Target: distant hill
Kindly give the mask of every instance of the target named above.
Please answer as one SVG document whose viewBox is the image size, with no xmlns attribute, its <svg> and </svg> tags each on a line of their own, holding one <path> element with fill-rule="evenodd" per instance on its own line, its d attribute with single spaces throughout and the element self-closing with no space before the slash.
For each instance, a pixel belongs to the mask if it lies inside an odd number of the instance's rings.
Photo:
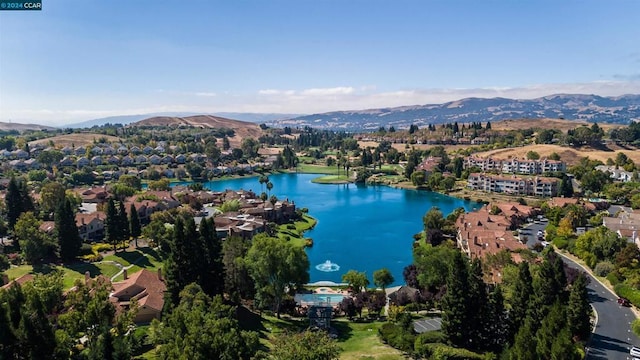
<svg viewBox="0 0 640 360">
<path fill-rule="evenodd" d="M 73 128 L 90 128 L 94 126 L 101 126 L 108 123 L 113 124 L 120 124 L 127 125 L 131 123 L 146 119 L 153 117 L 165 116 L 168 117 L 180 117 L 200 115 L 200 113 L 186 112 L 166 112 L 164 113 L 155 113 L 132 115 L 126 115 L 101 118 L 75 123 L 65 125 L 64 127 Z M 209 114 L 211 115 L 228 118 L 257 123 L 264 123 L 301 116 L 301 114 L 258 113 L 221 112 L 219 113 Z"/>
<path fill-rule="evenodd" d="M 14 130 L 18 131 L 33 130 L 56 130 L 55 127 L 46 126 L 37 124 L 26 124 L 14 123 L 0 122 L 0 130 L 5 131 L 9 131 Z"/>
<path fill-rule="evenodd" d="M 226 128 L 235 130 L 235 136 L 228 139 L 233 147 L 239 146 L 243 138 L 251 137 L 257 139 L 264 133 L 258 124 L 249 122 L 208 115 L 195 115 L 197 116 L 177 117 L 161 116 L 149 118 L 132 123 L 128 126 L 158 126 L 181 127 L 216 128 Z"/>
<path fill-rule="evenodd" d="M 561 94 L 526 100 L 500 98 L 468 98 L 441 104 L 433 104 L 362 110 L 358 111 L 338 111 L 297 117 L 268 123 L 272 126 L 309 126 L 317 128 L 363 131 L 377 129 L 381 126 L 393 126 L 397 128 L 407 128 L 412 124 L 421 125 L 459 122 L 480 122 L 527 118 L 529 119 L 550 118 L 605 123 L 628 123 L 632 120 L 640 120 L 640 95 L 627 95 L 616 97 L 603 97 L 595 95 L 584 95 Z"/>
</svg>

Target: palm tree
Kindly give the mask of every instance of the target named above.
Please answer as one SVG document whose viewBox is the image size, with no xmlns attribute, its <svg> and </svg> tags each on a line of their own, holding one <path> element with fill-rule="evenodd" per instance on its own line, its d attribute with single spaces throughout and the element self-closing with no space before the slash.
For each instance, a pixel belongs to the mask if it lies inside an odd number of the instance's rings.
<svg viewBox="0 0 640 360">
<path fill-rule="evenodd" d="M 264 184 L 269 182 L 269 180 L 268 176 L 264 175 L 261 175 L 259 179 L 259 183 L 261 184 L 261 190 L 263 191 L 264 188 L 263 187 Z"/>
<path fill-rule="evenodd" d="M 267 189 L 269 193 L 270 196 L 270 191 L 271 191 L 273 187 L 273 183 L 269 181 L 266 184 Z"/>
</svg>

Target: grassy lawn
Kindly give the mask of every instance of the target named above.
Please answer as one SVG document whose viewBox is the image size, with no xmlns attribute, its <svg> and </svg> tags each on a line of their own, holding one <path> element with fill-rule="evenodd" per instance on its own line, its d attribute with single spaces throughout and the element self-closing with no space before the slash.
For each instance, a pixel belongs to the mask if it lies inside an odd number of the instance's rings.
<svg viewBox="0 0 640 360">
<path fill-rule="evenodd" d="M 351 182 L 348 176 L 344 175 L 327 175 L 316 178 L 315 177 L 312 181 L 313 183 L 328 184 L 339 184 Z"/>
<path fill-rule="evenodd" d="M 340 359 L 351 359 L 355 360 L 370 359 L 388 360 L 405 359 L 401 352 L 383 343 L 378 336 L 378 329 L 384 322 L 358 323 L 351 322 L 346 319 L 342 319 L 332 320 L 332 324 L 338 331 L 338 343 L 342 350 L 340 355 Z M 274 316 L 263 315 L 261 318 L 244 310 L 240 322 L 245 329 L 259 331 L 261 334 L 261 344 L 267 348 L 272 346 L 270 339 L 279 334 L 289 331 L 301 331 L 308 326 L 307 318 L 297 319 L 292 319 L 285 317 L 278 319 Z"/>
<path fill-rule="evenodd" d="M 303 220 L 297 221 L 293 224 L 295 228 L 290 228 L 292 224 L 282 224 L 277 227 L 277 237 L 284 239 L 288 237 L 290 241 L 299 246 L 306 246 L 306 240 L 303 235 L 304 232 L 312 228 L 317 224 L 317 220 L 307 214 L 303 214 Z"/>
<path fill-rule="evenodd" d="M 65 289 L 73 287 L 75 280 L 84 278 L 85 271 L 89 271 L 91 278 L 101 274 L 110 277 L 114 275 L 120 270 L 116 265 L 100 263 L 96 264 L 92 263 L 78 263 L 66 266 L 51 266 L 47 265 L 39 266 L 34 269 L 34 267 L 30 265 L 22 265 L 17 267 L 13 267 L 5 272 L 11 280 L 28 273 L 39 274 L 46 274 L 57 269 L 63 272 L 63 285 Z"/>
<path fill-rule="evenodd" d="M 339 344 L 343 351 L 340 355 L 340 359 L 351 359 L 356 360 L 367 359 L 392 360 L 405 358 L 400 351 L 382 343 L 378 335 L 378 330 L 384 322 L 358 323 L 350 322 L 345 319 L 333 320 L 333 326 L 337 328 L 339 333 Z"/>
<path fill-rule="evenodd" d="M 157 271 L 157 269 L 163 267 L 163 260 L 155 250 L 146 247 L 144 248 L 140 248 L 133 251 L 123 251 L 104 257 L 104 261 L 115 261 L 125 266 L 134 265 L 128 270 L 128 274 L 131 275 L 143 269 L 146 269 L 150 271 Z M 123 280 L 123 275 L 121 274 L 113 280 L 115 281 L 119 281 Z"/>
<path fill-rule="evenodd" d="M 301 173 L 323 174 L 336 175 L 340 172 L 340 173 L 344 173 L 344 171 L 335 166 L 317 165 L 299 163 L 297 167 L 297 171 Z"/>
</svg>

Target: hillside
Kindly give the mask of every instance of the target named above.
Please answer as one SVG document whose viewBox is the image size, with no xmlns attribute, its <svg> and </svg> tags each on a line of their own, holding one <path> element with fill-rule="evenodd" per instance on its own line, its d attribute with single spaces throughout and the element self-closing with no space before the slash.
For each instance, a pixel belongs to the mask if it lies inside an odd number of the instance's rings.
<svg viewBox="0 0 640 360">
<path fill-rule="evenodd" d="M 393 126 L 397 128 L 408 128 L 412 123 L 421 127 L 429 124 L 481 122 L 495 122 L 508 119 L 534 119 L 551 118 L 603 123 L 627 123 L 631 120 L 640 120 L 640 95 L 627 95 L 616 97 L 604 97 L 593 95 L 581 95 L 561 94 L 532 99 L 523 100 L 502 98 L 468 98 L 441 104 L 433 104 L 352 111 L 338 111 L 297 117 L 290 119 L 271 122 L 272 126 L 310 126 L 318 128 L 351 130 L 358 131 L 375 130 L 382 126 Z"/>
<path fill-rule="evenodd" d="M 196 115 L 198 116 L 178 117 L 173 117 L 163 116 L 148 118 L 131 124 L 128 126 L 157 126 L 180 127 L 213 128 L 226 128 L 235 130 L 235 136 L 229 138 L 230 142 L 233 147 L 237 147 L 241 143 L 242 139 L 250 137 L 257 139 L 264 133 L 258 124 L 242 121 L 209 115 Z"/>
<path fill-rule="evenodd" d="M 37 124 L 28 124 L 14 123 L 0 122 L 0 131 L 10 131 L 14 130 L 18 131 L 33 130 L 56 130 L 55 127 L 46 126 Z"/>
<path fill-rule="evenodd" d="M 552 129 L 559 130 L 563 132 L 584 125 L 590 126 L 591 124 L 584 121 L 544 118 L 540 119 L 517 119 L 503 120 L 492 123 L 492 130 L 513 130 L 536 129 Z M 615 124 L 599 123 L 599 125 L 603 130 L 607 131 L 614 128 L 625 126 L 621 124 Z"/>
<path fill-rule="evenodd" d="M 571 166 L 578 163 L 581 158 L 586 157 L 595 160 L 599 160 L 605 163 L 608 158 L 615 159 L 617 153 L 622 152 L 635 162 L 640 162 L 640 151 L 633 149 L 601 150 L 584 148 L 577 149 L 563 146 L 547 144 L 534 144 L 521 147 L 500 149 L 492 150 L 483 152 L 475 153 L 474 156 L 485 157 L 492 157 L 497 159 L 520 158 L 525 158 L 528 151 L 536 151 L 542 158 L 547 157 L 554 152 L 560 155 L 561 159 Z"/>
<path fill-rule="evenodd" d="M 69 134 L 60 135 L 48 138 L 41 139 L 29 142 L 29 145 L 32 146 L 36 144 L 42 144 L 47 145 L 52 142 L 58 147 L 71 146 L 75 146 L 75 147 L 91 145 L 97 140 L 101 138 L 106 138 L 108 143 L 109 142 L 113 143 L 122 141 L 118 137 L 107 135 L 92 133 L 75 133 Z"/>
</svg>

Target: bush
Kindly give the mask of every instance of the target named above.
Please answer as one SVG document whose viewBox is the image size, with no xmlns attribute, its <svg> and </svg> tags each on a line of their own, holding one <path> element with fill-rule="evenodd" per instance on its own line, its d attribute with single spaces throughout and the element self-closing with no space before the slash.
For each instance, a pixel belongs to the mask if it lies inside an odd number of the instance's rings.
<svg viewBox="0 0 640 360">
<path fill-rule="evenodd" d="M 619 297 L 623 297 L 629 300 L 635 307 L 640 307 L 640 291 L 628 285 L 623 283 L 618 284 L 613 287 L 615 292 Z"/>
<path fill-rule="evenodd" d="M 93 251 L 97 253 L 110 250 L 114 247 L 112 245 L 104 243 L 99 243 L 92 245 Z"/>
<path fill-rule="evenodd" d="M 603 277 L 605 277 L 615 269 L 615 267 L 611 262 L 607 261 L 598 262 L 594 269 L 594 273 L 598 276 Z"/>
<path fill-rule="evenodd" d="M 606 277 L 607 280 L 614 286 L 621 282 L 621 280 L 616 272 L 610 272 Z"/>
<path fill-rule="evenodd" d="M 440 331 L 428 331 L 418 335 L 416 338 L 415 344 L 416 350 L 418 346 L 418 344 L 422 345 L 430 343 L 444 343 L 446 342 L 446 338 L 442 332 Z"/>
<path fill-rule="evenodd" d="M 568 239 L 565 237 L 557 237 L 552 241 L 555 246 L 560 249 L 565 249 L 568 247 L 569 243 Z"/>
<path fill-rule="evenodd" d="M 483 360 L 487 358 L 484 355 L 478 354 L 465 349 L 454 348 L 440 343 L 435 343 L 433 344 L 423 344 L 420 348 L 416 348 L 416 354 L 434 360 Z"/>
<path fill-rule="evenodd" d="M 399 326 L 395 324 L 387 322 L 388 323 L 383 324 L 378 331 L 383 341 L 384 342 L 393 347 L 402 351 L 409 352 L 413 352 L 414 345 L 415 339 L 415 335 L 411 333 L 405 331 Z"/>
<path fill-rule="evenodd" d="M 83 243 L 79 251 L 79 255 L 87 255 L 94 254 L 94 251 L 91 245 L 89 244 Z"/>
</svg>

